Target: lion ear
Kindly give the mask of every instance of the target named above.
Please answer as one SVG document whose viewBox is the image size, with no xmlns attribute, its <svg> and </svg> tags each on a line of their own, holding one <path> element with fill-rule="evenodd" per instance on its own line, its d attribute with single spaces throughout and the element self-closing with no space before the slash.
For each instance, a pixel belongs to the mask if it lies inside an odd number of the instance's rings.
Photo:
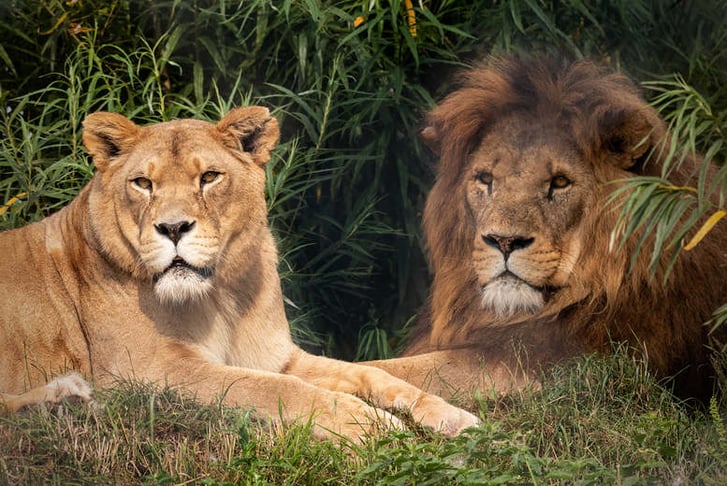
<svg viewBox="0 0 727 486">
<path fill-rule="evenodd" d="M 622 169 L 634 172 L 641 173 L 647 160 L 658 143 L 663 139 L 665 132 L 664 124 L 658 116 L 651 108 L 625 111 L 619 110 L 607 113 L 602 123 L 601 139 L 603 148 L 609 152 L 615 164 Z"/>
<path fill-rule="evenodd" d="M 260 106 L 253 106 L 233 109 L 217 124 L 217 130 L 223 135 L 223 143 L 230 148 L 250 154 L 256 164 L 263 166 L 270 158 L 270 152 L 275 146 L 279 138 L 280 132 L 277 120 L 271 116 L 268 109 Z"/>
<path fill-rule="evenodd" d="M 433 124 L 424 127 L 420 132 L 420 136 L 423 141 L 428 148 L 436 155 L 440 155 L 441 149 L 441 145 L 440 140 L 439 131 Z"/>
<path fill-rule="evenodd" d="M 127 118 L 119 114 L 104 112 L 97 112 L 87 116 L 83 123 L 83 142 L 93 159 L 94 163 L 98 170 L 104 171 L 115 158 L 127 151 L 136 143 L 140 128 Z"/>
</svg>

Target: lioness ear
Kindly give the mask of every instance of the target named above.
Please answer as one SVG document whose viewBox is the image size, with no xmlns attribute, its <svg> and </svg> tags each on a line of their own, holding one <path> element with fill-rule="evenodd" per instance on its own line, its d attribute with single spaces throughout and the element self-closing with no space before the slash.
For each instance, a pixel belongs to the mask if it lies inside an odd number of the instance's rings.
<svg viewBox="0 0 727 486">
<path fill-rule="evenodd" d="M 625 111 L 621 110 L 611 111 L 605 115 L 601 125 L 601 131 L 602 147 L 610 152 L 616 165 L 622 169 L 640 173 L 648 157 L 665 134 L 664 126 L 657 114 L 649 109 Z"/>
<path fill-rule="evenodd" d="M 268 109 L 260 106 L 244 107 L 234 109 L 224 116 L 217 126 L 218 131 L 223 135 L 223 143 L 234 150 L 238 150 L 251 154 L 255 163 L 262 166 L 270 160 L 270 151 L 275 147 L 280 134 L 277 120 L 271 116 Z"/>
<path fill-rule="evenodd" d="M 88 151 L 92 155 L 94 163 L 98 170 L 104 171 L 115 158 L 133 146 L 141 129 L 127 118 L 119 114 L 104 112 L 89 114 L 83 122 L 83 141 Z"/>
</svg>

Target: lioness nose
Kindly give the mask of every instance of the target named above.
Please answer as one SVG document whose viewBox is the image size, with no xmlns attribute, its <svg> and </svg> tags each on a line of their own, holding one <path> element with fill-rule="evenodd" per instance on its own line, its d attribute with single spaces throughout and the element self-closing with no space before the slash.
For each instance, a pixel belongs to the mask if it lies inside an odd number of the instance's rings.
<svg viewBox="0 0 727 486">
<path fill-rule="evenodd" d="M 483 240 L 487 245 L 497 249 L 507 258 L 513 251 L 526 248 L 532 244 L 535 238 L 528 238 L 520 236 L 506 236 L 494 234 L 482 235 Z"/>
<path fill-rule="evenodd" d="M 184 234 L 190 231 L 194 226 L 196 222 L 181 221 L 183 222 L 169 223 L 164 223 L 154 224 L 157 232 L 169 238 L 176 245 Z"/>
</svg>

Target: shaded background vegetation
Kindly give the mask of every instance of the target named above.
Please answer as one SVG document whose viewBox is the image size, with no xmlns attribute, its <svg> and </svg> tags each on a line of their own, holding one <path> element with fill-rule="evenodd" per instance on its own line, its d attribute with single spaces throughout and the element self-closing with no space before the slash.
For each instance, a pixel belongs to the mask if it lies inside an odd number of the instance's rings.
<svg viewBox="0 0 727 486">
<path fill-rule="evenodd" d="M 696 123 L 694 146 L 724 141 L 724 117 L 727 110 L 727 25 L 724 0 L 626 0 L 584 2 L 577 0 L 428 0 L 412 3 L 400 0 L 249 0 L 245 1 L 71 0 L 5 0 L 0 7 L 0 171 L 0 228 L 14 227 L 45 216 L 66 203 L 93 174 L 92 166 L 80 143 L 81 121 L 90 111 L 107 110 L 123 113 L 140 124 L 187 116 L 214 120 L 232 106 L 251 103 L 269 106 L 283 124 L 282 142 L 268 168 L 268 198 L 272 224 L 278 237 L 285 294 L 296 339 L 307 347 L 344 359 L 389 357 L 401 341 L 404 328 L 426 297 L 428 273 L 420 235 L 420 210 L 432 179 L 431 160 L 415 135 L 423 112 L 444 94 L 457 69 L 493 51 L 513 50 L 532 51 L 560 49 L 577 56 L 596 56 L 640 80 L 671 79 L 675 72 L 711 106 L 709 130 Z M 723 144 L 714 151 L 716 160 L 725 160 Z"/>
</svg>

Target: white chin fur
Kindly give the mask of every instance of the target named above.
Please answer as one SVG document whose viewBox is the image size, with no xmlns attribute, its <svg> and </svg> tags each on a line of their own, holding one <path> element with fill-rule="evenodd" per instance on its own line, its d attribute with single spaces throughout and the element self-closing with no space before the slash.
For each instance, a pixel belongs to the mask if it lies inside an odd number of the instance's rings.
<svg viewBox="0 0 727 486">
<path fill-rule="evenodd" d="M 508 317 L 520 313 L 534 313 L 542 309 L 545 303 L 542 293 L 528 285 L 523 281 L 504 278 L 501 278 L 490 283 L 484 287 L 482 294 L 482 306 L 491 310 L 499 317 Z"/>
<path fill-rule="evenodd" d="M 212 285 L 208 279 L 192 271 L 181 269 L 170 269 L 158 278 L 154 285 L 154 289 L 157 296 L 162 302 L 173 304 L 179 304 L 201 300 L 212 290 Z"/>
</svg>

